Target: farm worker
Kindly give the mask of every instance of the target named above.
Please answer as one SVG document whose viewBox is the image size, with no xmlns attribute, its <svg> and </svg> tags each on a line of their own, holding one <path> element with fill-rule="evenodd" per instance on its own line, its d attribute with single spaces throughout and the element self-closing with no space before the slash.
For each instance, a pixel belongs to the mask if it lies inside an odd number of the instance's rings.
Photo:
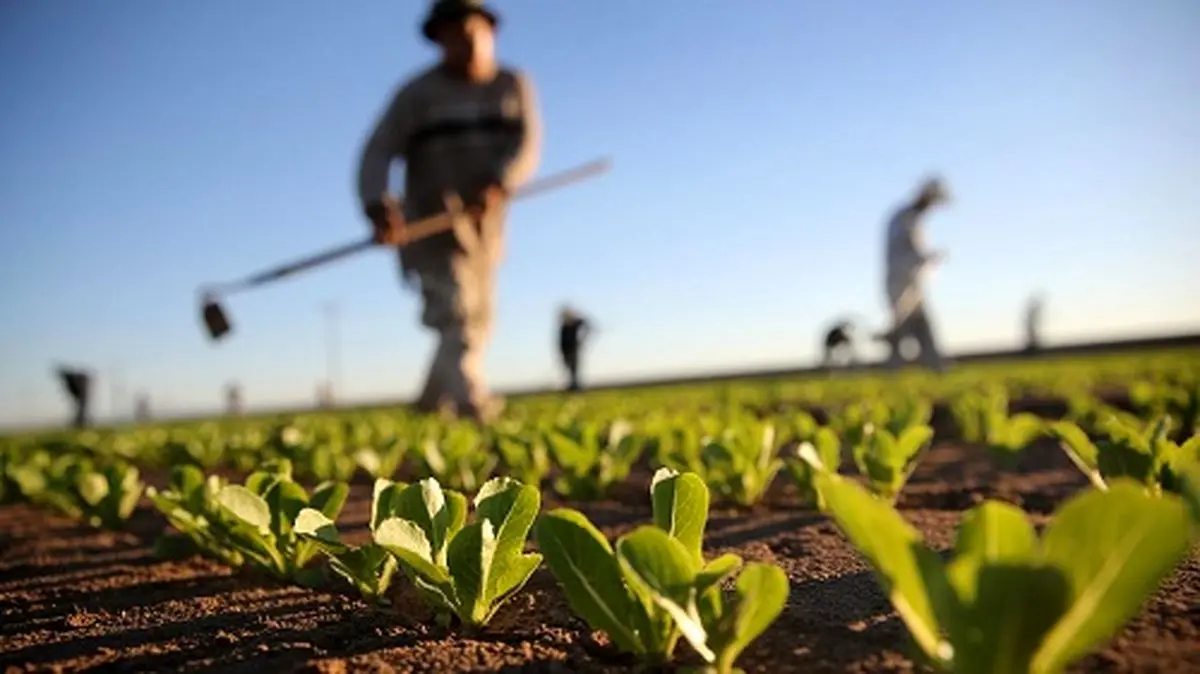
<svg viewBox="0 0 1200 674">
<path fill-rule="evenodd" d="M 87 372 L 81 370 L 63 367 L 59 367 L 56 372 L 74 406 L 74 412 L 72 420 L 72 425 L 77 428 L 83 428 L 89 425 L 89 407 L 91 383 L 91 375 Z"/>
<path fill-rule="evenodd" d="M 485 387 L 483 358 L 494 320 L 495 275 L 503 254 L 506 213 L 510 194 L 533 174 L 540 160 L 542 132 L 540 110 L 532 80 L 526 72 L 497 64 L 493 39 L 500 19 L 494 11 L 477 0 L 441 0 L 434 2 L 421 28 L 425 38 L 440 47 L 441 59 L 398 87 L 363 147 L 358 177 L 358 195 L 380 245 L 404 244 L 405 223 L 445 212 L 448 197 L 460 205 L 454 230 L 403 246 L 398 257 L 404 285 L 422 294 L 421 322 L 438 334 L 438 343 L 417 408 L 429 412 L 446 409 L 483 423 L 494 418 L 504 404 Z M 387 193 L 390 164 L 397 157 L 405 162 L 404 200 L 400 204 Z"/>
<path fill-rule="evenodd" d="M 1040 345 L 1039 331 L 1044 303 L 1043 298 L 1039 295 L 1034 295 L 1027 306 L 1025 319 L 1026 336 L 1027 340 L 1026 347 L 1027 351 L 1032 352 L 1037 351 Z"/>
<path fill-rule="evenodd" d="M 901 361 L 900 344 L 905 338 L 914 338 L 920 348 L 920 362 L 939 371 L 944 370 L 944 363 L 936 342 L 926 311 L 922 278 L 928 269 L 945 258 L 945 253 L 926 249 L 924 238 L 924 217 L 935 206 L 945 203 L 949 198 L 948 192 L 941 180 L 932 177 L 922 184 L 913 200 L 896 211 L 887 225 L 886 238 L 886 290 L 892 317 L 892 328 L 882 336 L 890 345 L 889 365 L 896 365 Z"/>
<path fill-rule="evenodd" d="M 563 364 L 567 371 L 569 379 L 568 390 L 577 391 L 581 389 L 579 378 L 579 359 L 582 343 L 591 334 L 591 324 L 574 310 L 565 306 L 560 309 L 559 349 Z"/>
</svg>

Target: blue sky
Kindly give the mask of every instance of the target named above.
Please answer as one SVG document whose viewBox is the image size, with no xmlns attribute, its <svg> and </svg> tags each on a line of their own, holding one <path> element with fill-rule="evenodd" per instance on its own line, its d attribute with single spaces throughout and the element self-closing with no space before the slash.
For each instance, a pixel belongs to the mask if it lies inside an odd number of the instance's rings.
<svg viewBox="0 0 1200 674">
<path fill-rule="evenodd" d="M 822 326 L 843 313 L 859 314 L 876 326 L 885 321 L 880 275 L 882 221 L 927 170 L 946 175 L 958 201 L 929 220 L 929 238 L 951 256 L 933 279 L 929 302 L 947 350 L 1017 343 L 1023 302 L 1036 289 L 1047 293 L 1046 334 L 1052 340 L 1200 328 L 1200 42 L 1200 6 L 1192 0 L 1065 0 L 1061 2 L 686 2 L 513 0 L 497 3 L 505 18 L 498 44 L 503 60 L 526 68 L 537 81 L 547 125 L 542 174 L 607 154 L 616 162 L 608 176 L 514 207 L 488 371 L 497 387 L 550 383 L 559 377 L 552 347 L 556 306 L 568 299 L 595 316 L 602 329 L 587 357 L 587 375 L 599 379 L 810 361 Z M 395 85 L 436 56 L 415 31 L 425 3 L 388 0 L 210 0 L 187 3 L 117 0 L 110 2 L 7 2 L 0 9 L 0 335 L 0 423 L 65 418 L 67 405 L 49 370 L 60 359 L 98 370 L 97 413 L 129 412 L 132 391 L 147 390 L 158 412 L 218 408 L 226 380 L 240 379 L 249 405 L 308 403 L 325 367 L 322 304 L 339 303 L 343 395 L 352 399 L 412 395 L 421 383 L 434 338 L 417 325 L 417 300 L 400 289 L 392 256 L 380 251 L 227 301 L 237 332 L 217 348 L 205 341 L 197 316 L 195 289 L 364 234 L 353 194 L 354 167 L 363 137 Z"/>
</svg>

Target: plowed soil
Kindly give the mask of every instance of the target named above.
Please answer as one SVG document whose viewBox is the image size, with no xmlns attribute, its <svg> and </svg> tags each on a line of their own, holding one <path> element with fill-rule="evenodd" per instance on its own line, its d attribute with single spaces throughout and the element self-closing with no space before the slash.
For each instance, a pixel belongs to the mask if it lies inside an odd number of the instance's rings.
<svg viewBox="0 0 1200 674">
<path fill-rule="evenodd" d="M 0 508 L 0 663 L 6 671 L 193 671 L 442 672 L 475 671 L 630 672 L 631 663 L 616 656 L 569 611 L 547 569 L 539 570 L 524 593 L 507 607 L 487 633 L 468 637 L 422 623 L 421 606 L 401 594 L 389 613 L 368 607 L 335 581 L 324 591 L 288 586 L 206 560 L 160 561 L 152 555 L 152 543 L 166 523 L 144 503 L 124 533 L 101 532 L 21 505 Z M 797 505 L 783 474 L 765 505 L 751 513 L 719 508 L 712 513 L 707 536 L 707 555 L 735 551 L 747 559 L 774 561 L 787 571 L 792 590 L 784 614 L 738 663 L 750 673 L 922 671 L 910 658 L 906 631 L 857 553 L 825 517 Z M 948 548 L 963 510 L 987 497 L 1019 503 L 1041 521 L 1065 497 L 1084 486 L 1084 480 L 1053 446 L 1031 448 L 1016 469 L 1000 469 L 981 451 L 943 443 L 927 454 L 901 499 L 903 514 L 938 548 Z M 1112 643 L 1076 666 L 1075 671 L 1200 673 L 1200 555 L 1192 556 Z M 640 473 L 610 501 L 578 505 L 611 537 L 649 520 L 648 474 Z M 338 524 L 342 532 L 365 536 L 371 487 L 357 483 Z M 680 664 L 699 664 L 683 641 L 677 653 Z"/>
</svg>

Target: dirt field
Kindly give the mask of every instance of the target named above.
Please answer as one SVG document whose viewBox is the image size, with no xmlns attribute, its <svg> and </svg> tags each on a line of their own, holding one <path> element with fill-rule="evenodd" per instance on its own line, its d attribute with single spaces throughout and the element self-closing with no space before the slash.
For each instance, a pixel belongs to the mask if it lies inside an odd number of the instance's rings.
<svg viewBox="0 0 1200 674">
<path fill-rule="evenodd" d="M 216 671 L 425 672 L 481 671 L 628 672 L 631 663 L 615 657 L 572 616 L 547 569 L 542 569 L 485 636 L 466 638 L 421 625 L 420 605 L 399 596 L 395 612 L 384 613 L 368 607 L 336 584 L 325 592 L 285 586 L 197 558 L 181 562 L 157 561 L 152 554 L 153 539 L 166 524 L 150 507 L 142 507 L 124 534 L 100 532 L 20 505 L 0 509 L 0 663 L 5 671 Z M 782 474 L 766 506 L 751 514 L 715 509 L 709 523 L 706 553 L 711 556 L 727 551 L 780 564 L 791 579 L 791 594 L 783 615 L 739 662 L 749 672 L 912 672 L 905 630 L 855 551 L 825 517 L 797 507 Z M 987 496 L 1012 501 L 1041 518 L 1085 481 L 1055 447 L 1032 447 L 1017 471 L 999 471 L 983 453 L 942 444 L 926 456 L 900 500 L 904 513 L 938 548 L 950 547 L 962 509 Z M 1200 556 L 1194 554 L 1112 644 L 1076 667 L 1076 671 L 1200 673 Z M 607 502 L 579 505 L 611 537 L 649 520 L 648 474 L 637 475 Z M 358 483 L 338 523 L 343 532 L 365 536 L 371 487 Z M 684 663 L 697 664 L 683 641 L 677 653 Z"/>
</svg>

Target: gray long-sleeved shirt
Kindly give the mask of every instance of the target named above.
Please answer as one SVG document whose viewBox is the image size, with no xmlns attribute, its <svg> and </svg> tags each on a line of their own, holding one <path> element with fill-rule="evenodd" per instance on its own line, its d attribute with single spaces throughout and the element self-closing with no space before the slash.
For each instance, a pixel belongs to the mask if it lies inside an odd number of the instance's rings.
<svg viewBox="0 0 1200 674">
<path fill-rule="evenodd" d="M 922 216 L 913 206 L 909 205 L 898 209 L 890 220 L 887 227 L 886 262 L 886 284 L 889 297 L 894 301 L 907 289 L 911 287 L 918 293 L 921 272 L 930 261 L 932 256 L 925 246 Z"/>
<path fill-rule="evenodd" d="M 452 77 L 436 65 L 400 86 L 383 112 L 362 151 L 358 175 L 358 196 L 364 207 L 386 195 L 391 164 L 397 157 L 405 162 L 405 193 L 402 206 L 406 219 L 415 220 L 444 211 L 444 193 L 454 192 L 467 204 L 478 203 L 485 186 L 497 182 L 511 189 L 523 184 L 535 171 L 540 159 L 542 135 L 540 111 L 532 80 L 522 71 L 502 67 L 490 83 L 473 83 Z"/>
</svg>

